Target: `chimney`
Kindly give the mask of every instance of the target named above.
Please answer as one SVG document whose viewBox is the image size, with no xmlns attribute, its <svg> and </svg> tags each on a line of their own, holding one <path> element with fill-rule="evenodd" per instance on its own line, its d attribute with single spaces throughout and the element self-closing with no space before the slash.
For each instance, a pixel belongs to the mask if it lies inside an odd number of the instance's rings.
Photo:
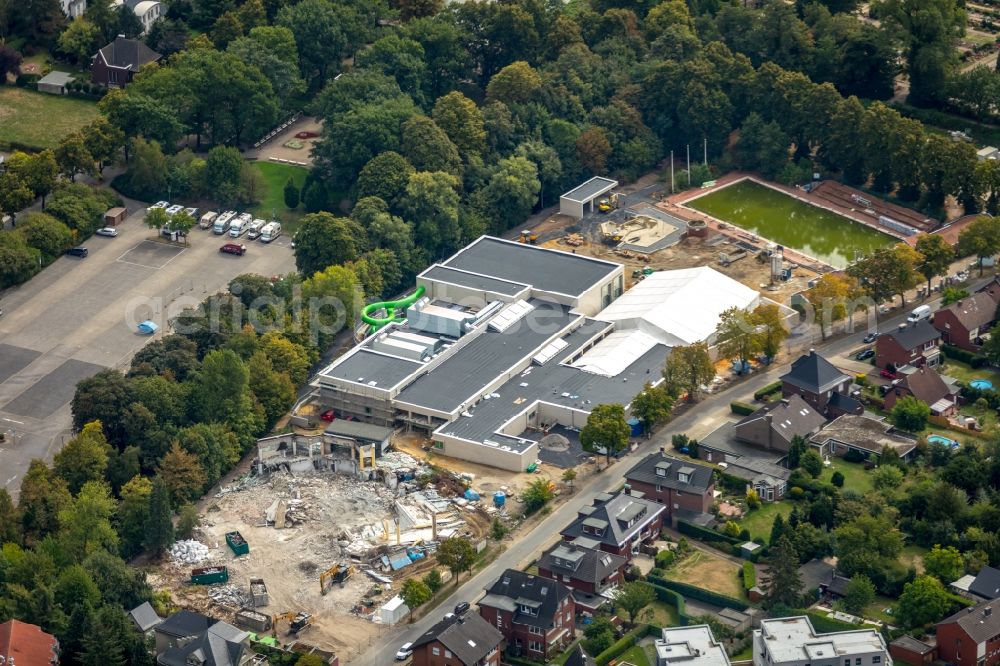
<svg viewBox="0 0 1000 666">
<path fill-rule="evenodd" d="M 988 606 L 984 609 L 984 616 L 986 617 L 990 617 L 992 613 L 992 608 Z"/>
<path fill-rule="evenodd" d="M 630 495 L 630 491 L 631 489 L 629 484 L 625 484 L 623 489 L 623 493 L 626 495 Z"/>
<path fill-rule="evenodd" d="M 660 446 L 659 451 L 661 455 L 665 455 L 665 448 Z"/>
</svg>

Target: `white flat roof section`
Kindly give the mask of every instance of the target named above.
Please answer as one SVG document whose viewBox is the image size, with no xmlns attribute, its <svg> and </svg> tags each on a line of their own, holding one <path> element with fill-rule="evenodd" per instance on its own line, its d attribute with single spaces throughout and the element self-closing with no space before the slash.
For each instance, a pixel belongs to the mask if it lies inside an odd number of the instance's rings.
<svg viewBox="0 0 1000 666">
<path fill-rule="evenodd" d="M 658 344 L 655 338 L 639 330 L 625 330 L 614 332 L 602 340 L 571 364 L 584 371 L 611 377 L 617 376 Z"/>
<path fill-rule="evenodd" d="M 670 665 L 697 666 L 729 666 L 730 662 L 725 649 L 717 642 L 708 625 L 695 625 L 693 626 L 662 629 L 662 638 L 654 642 L 658 663 L 665 663 Z"/>
<path fill-rule="evenodd" d="M 759 303 L 760 296 L 758 292 L 708 267 L 655 272 L 634 286 L 597 315 L 597 319 L 615 323 L 620 330 L 638 329 L 652 336 L 656 341 L 671 347 L 687 345 L 707 340 L 715 333 L 721 313 L 730 308 L 750 309 Z"/>
<path fill-rule="evenodd" d="M 618 181 L 598 176 L 592 178 L 570 191 L 560 196 L 560 198 L 579 203 L 586 203 L 601 195 L 606 193 L 618 186 Z"/>
</svg>

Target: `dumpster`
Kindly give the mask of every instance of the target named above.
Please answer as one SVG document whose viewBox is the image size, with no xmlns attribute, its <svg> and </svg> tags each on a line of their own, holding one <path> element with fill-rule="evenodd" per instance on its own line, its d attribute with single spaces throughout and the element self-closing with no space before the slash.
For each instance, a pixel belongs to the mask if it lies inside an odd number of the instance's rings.
<svg viewBox="0 0 1000 666">
<path fill-rule="evenodd" d="M 225 534 L 225 539 L 227 544 L 236 556 L 249 554 L 249 545 L 238 531 L 234 531 Z"/>
<path fill-rule="evenodd" d="M 205 585 L 224 583 L 229 580 L 228 569 L 224 566 L 217 566 L 213 567 L 197 568 L 191 571 L 190 581 L 192 584 Z"/>
<path fill-rule="evenodd" d="M 266 632 L 272 628 L 272 617 L 249 608 L 244 608 L 235 614 L 235 624 L 239 627 L 258 632 Z"/>
<path fill-rule="evenodd" d="M 643 433 L 643 426 L 641 421 L 637 418 L 628 419 L 627 423 L 630 428 L 630 436 L 634 438 L 640 437 Z"/>
<path fill-rule="evenodd" d="M 250 578 L 250 590 L 254 607 L 257 608 L 265 606 L 269 604 L 269 598 L 266 586 L 264 580 L 259 578 Z"/>
</svg>

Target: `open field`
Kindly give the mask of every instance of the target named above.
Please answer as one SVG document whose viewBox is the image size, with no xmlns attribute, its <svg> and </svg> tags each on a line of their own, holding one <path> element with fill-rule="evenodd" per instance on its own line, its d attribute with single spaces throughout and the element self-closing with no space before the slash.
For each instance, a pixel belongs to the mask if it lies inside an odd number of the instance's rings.
<svg viewBox="0 0 1000 666">
<path fill-rule="evenodd" d="M 728 560 L 710 554 L 700 550 L 696 550 L 689 556 L 671 568 L 665 573 L 667 578 L 692 585 L 734 598 L 739 599 L 743 597 L 744 593 L 739 576 L 740 567 Z"/>
<path fill-rule="evenodd" d="M 774 242 L 802 252 L 837 267 L 844 267 L 854 259 L 854 252 L 867 253 L 875 249 L 893 244 L 897 241 L 892 237 L 851 221 L 829 211 L 801 202 L 775 190 L 750 181 L 742 181 L 706 195 L 686 202 L 687 206 L 711 215 Z"/>
<path fill-rule="evenodd" d="M 93 102 L 62 96 L 56 96 L 18 88 L 0 86 L 0 146 L 11 142 L 41 148 L 54 148 L 63 137 L 79 129 L 94 119 L 98 114 L 97 105 Z"/>
</svg>

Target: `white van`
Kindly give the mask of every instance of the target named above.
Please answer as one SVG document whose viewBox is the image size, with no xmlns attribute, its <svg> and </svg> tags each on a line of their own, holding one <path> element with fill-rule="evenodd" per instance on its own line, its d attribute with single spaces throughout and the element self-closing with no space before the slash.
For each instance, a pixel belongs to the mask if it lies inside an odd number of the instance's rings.
<svg viewBox="0 0 1000 666">
<path fill-rule="evenodd" d="M 229 230 L 232 218 L 233 218 L 237 215 L 236 211 L 226 211 L 215 218 L 213 225 L 213 233 L 217 235 L 221 235 L 225 233 Z"/>
<path fill-rule="evenodd" d="M 218 217 L 218 213 L 212 211 L 208 211 L 202 215 L 199 221 L 199 228 L 205 230 L 212 228 L 214 224 L 214 220 Z"/>
<path fill-rule="evenodd" d="M 172 216 L 182 211 L 185 208 L 181 205 L 177 204 L 178 205 L 172 205 L 167 208 L 166 211 L 168 215 Z"/>
<path fill-rule="evenodd" d="M 264 226 L 261 231 L 260 241 L 264 243 L 269 243 L 281 235 L 281 223 L 273 221 Z"/>
<path fill-rule="evenodd" d="M 166 209 L 170 206 L 169 202 L 165 201 L 159 201 L 147 208 L 147 213 L 156 208 L 161 208 Z"/>
<path fill-rule="evenodd" d="M 231 223 L 229 235 L 234 238 L 238 238 L 246 232 L 253 218 L 249 213 L 242 213 Z"/>
<path fill-rule="evenodd" d="M 911 323 L 915 323 L 930 317 L 931 313 L 931 308 L 927 305 L 923 305 L 914 309 L 907 318 L 907 322 Z"/>
<path fill-rule="evenodd" d="M 255 219 L 248 225 L 247 232 L 247 238 L 250 240 L 255 240 L 260 236 L 262 228 L 265 224 L 265 220 L 261 219 Z"/>
</svg>

